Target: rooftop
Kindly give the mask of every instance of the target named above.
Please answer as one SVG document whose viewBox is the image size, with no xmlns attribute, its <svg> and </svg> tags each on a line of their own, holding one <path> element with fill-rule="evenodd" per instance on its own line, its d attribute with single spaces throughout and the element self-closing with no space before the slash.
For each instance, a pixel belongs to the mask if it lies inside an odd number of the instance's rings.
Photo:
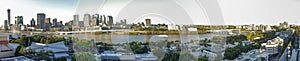
<svg viewBox="0 0 300 61">
<path fill-rule="evenodd" d="M 48 50 L 55 52 L 64 52 L 69 50 L 69 49 L 66 45 L 65 47 L 65 43 L 62 41 L 63 42 L 59 42 L 50 44 L 45 44 L 33 42 L 32 41 L 31 46 L 25 48 L 28 49 L 33 49 L 37 52 L 41 50 L 50 51 Z"/>
<path fill-rule="evenodd" d="M 26 57 L 22 56 L 18 56 L 18 57 L 5 58 L 2 58 L 0 61 L 34 61 Z"/>
</svg>

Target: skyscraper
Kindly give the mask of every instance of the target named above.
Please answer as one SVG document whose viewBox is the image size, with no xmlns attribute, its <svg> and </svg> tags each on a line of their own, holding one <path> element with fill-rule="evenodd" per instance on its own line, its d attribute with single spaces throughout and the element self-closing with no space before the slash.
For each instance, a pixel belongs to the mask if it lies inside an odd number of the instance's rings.
<svg viewBox="0 0 300 61">
<path fill-rule="evenodd" d="M 69 26 L 69 23 L 65 23 L 65 26 Z"/>
<path fill-rule="evenodd" d="M 123 20 L 121 20 L 121 25 L 126 25 L 127 24 L 127 20 L 125 19 Z"/>
<path fill-rule="evenodd" d="M 81 27 L 84 27 L 84 21 L 79 21 L 78 25 Z"/>
<path fill-rule="evenodd" d="M 91 26 L 96 26 L 98 21 L 97 15 L 93 15 L 91 21 Z"/>
<path fill-rule="evenodd" d="M 57 27 L 58 26 L 57 19 L 58 18 L 54 18 L 52 21 L 52 25 L 53 27 Z"/>
<path fill-rule="evenodd" d="M 84 13 L 84 19 L 83 17 L 84 23 L 84 27 L 89 27 L 90 25 L 91 18 L 90 14 L 86 13 L 85 15 Z"/>
<path fill-rule="evenodd" d="M 146 26 L 151 26 L 151 19 L 147 18 L 146 20 L 145 18 Z"/>
<path fill-rule="evenodd" d="M 102 15 L 102 22 L 103 20 L 102 24 L 104 25 L 107 25 L 106 20 L 106 16 L 104 15 Z"/>
<path fill-rule="evenodd" d="M 15 17 L 16 19 L 16 20 L 15 24 L 18 25 L 23 25 L 23 16 L 19 16 Z"/>
<path fill-rule="evenodd" d="M 4 20 L 4 30 L 8 30 L 8 20 Z"/>
<path fill-rule="evenodd" d="M 30 25 L 31 27 L 35 27 L 35 21 L 33 17 L 31 21 L 30 20 Z"/>
<path fill-rule="evenodd" d="M 38 13 L 37 16 L 37 28 L 40 29 L 45 29 L 45 17 L 46 17 L 44 13 Z"/>
<path fill-rule="evenodd" d="M 101 23 L 102 25 L 103 19 L 102 15 L 98 16 L 101 17 L 99 19 L 99 23 Z"/>
<path fill-rule="evenodd" d="M 68 22 L 68 26 L 71 26 L 69 27 L 73 26 L 73 20 L 71 20 Z"/>
<path fill-rule="evenodd" d="M 113 25 L 113 17 L 112 16 L 108 16 L 108 25 L 111 26 Z"/>
<path fill-rule="evenodd" d="M 79 26 L 79 15 L 73 15 L 73 26 Z"/>
<path fill-rule="evenodd" d="M 100 21 L 99 14 L 96 14 L 94 15 L 96 19 L 96 25 L 99 25 Z"/>
<path fill-rule="evenodd" d="M 10 25 L 11 23 L 10 24 L 11 18 L 9 17 L 11 17 L 10 13 L 10 9 L 7 9 L 8 19 L 7 24 Z"/>
<path fill-rule="evenodd" d="M 122 21 L 124 22 L 123 25 L 127 25 L 127 20 L 125 19 Z"/>
<path fill-rule="evenodd" d="M 45 21 L 45 29 L 50 29 L 51 27 L 51 21 L 50 23 L 51 18 L 46 18 Z"/>
<path fill-rule="evenodd" d="M 58 24 L 59 27 L 62 27 L 63 26 L 63 22 L 61 21 L 59 21 Z"/>
</svg>

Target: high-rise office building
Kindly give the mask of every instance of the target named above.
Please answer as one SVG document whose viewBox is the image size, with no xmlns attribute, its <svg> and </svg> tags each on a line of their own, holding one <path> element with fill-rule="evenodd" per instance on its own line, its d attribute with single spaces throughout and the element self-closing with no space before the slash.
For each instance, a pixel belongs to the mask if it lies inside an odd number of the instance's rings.
<svg viewBox="0 0 300 61">
<path fill-rule="evenodd" d="M 97 15 L 93 15 L 91 19 L 91 26 L 96 26 L 98 21 Z"/>
<path fill-rule="evenodd" d="M 127 20 L 125 19 L 122 21 L 124 22 L 123 25 L 127 25 Z"/>
<path fill-rule="evenodd" d="M 4 30 L 8 30 L 8 20 L 4 20 Z"/>
<path fill-rule="evenodd" d="M 98 16 L 101 17 L 99 19 L 99 23 L 101 23 L 102 25 L 103 21 L 103 16 L 102 15 Z"/>
<path fill-rule="evenodd" d="M 73 26 L 79 26 L 79 15 L 73 15 Z"/>
<path fill-rule="evenodd" d="M 30 25 L 31 27 L 35 27 L 35 21 L 33 17 L 31 21 L 30 20 Z"/>
<path fill-rule="evenodd" d="M 58 24 L 59 27 L 62 27 L 63 26 L 63 22 L 61 21 L 59 21 Z"/>
<path fill-rule="evenodd" d="M 15 24 L 18 25 L 23 25 L 23 16 L 19 16 L 15 17 L 16 19 L 16 20 Z"/>
<path fill-rule="evenodd" d="M 84 27 L 84 21 L 79 21 L 78 25 L 81 27 Z"/>
<path fill-rule="evenodd" d="M 96 25 L 99 25 L 100 21 L 99 14 L 96 14 L 94 15 L 96 19 Z"/>
<path fill-rule="evenodd" d="M 73 26 L 73 20 L 71 20 L 68 22 L 68 26 L 71 26 L 69 27 Z"/>
<path fill-rule="evenodd" d="M 107 20 L 105 15 L 102 15 L 102 22 L 103 20 L 102 24 L 104 25 L 107 25 L 106 20 Z"/>
<path fill-rule="evenodd" d="M 121 26 L 124 22 L 123 20 L 120 20 L 120 21 Z"/>
<path fill-rule="evenodd" d="M 84 14 L 84 19 L 83 17 L 84 23 L 84 27 L 89 27 L 90 26 L 91 18 L 90 14 L 86 14 L 88 13 Z"/>
<path fill-rule="evenodd" d="M 58 18 L 54 18 L 52 21 L 52 25 L 53 27 L 57 27 L 58 26 L 57 19 Z"/>
<path fill-rule="evenodd" d="M 145 18 L 146 26 L 151 26 L 151 19 L 147 18 L 146 20 Z"/>
<path fill-rule="evenodd" d="M 46 17 L 44 13 L 38 13 L 37 16 L 37 28 L 40 29 L 45 29 L 45 17 Z"/>
<path fill-rule="evenodd" d="M 65 23 L 65 26 L 69 26 L 69 23 Z"/>
<path fill-rule="evenodd" d="M 51 18 L 46 18 L 45 21 L 45 29 L 50 29 L 51 27 L 51 21 L 50 23 Z"/>
<path fill-rule="evenodd" d="M 112 16 L 108 16 L 108 25 L 111 26 L 113 25 L 113 17 Z"/>
<path fill-rule="evenodd" d="M 10 24 L 11 18 L 10 12 L 11 13 L 10 9 L 7 9 L 8 19 L 7 24 L 10 25 L 11 23 Z"/>
<path fill-rule="evenodd" d="M 145 23 L 143 22 L 140 23 L 142 24 L 140 25 L 145 26 Z"/>
</svg>

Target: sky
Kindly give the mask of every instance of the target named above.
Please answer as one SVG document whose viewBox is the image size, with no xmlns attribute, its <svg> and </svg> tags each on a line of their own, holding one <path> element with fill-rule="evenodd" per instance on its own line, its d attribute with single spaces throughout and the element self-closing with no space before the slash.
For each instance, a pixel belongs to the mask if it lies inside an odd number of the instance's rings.
<svg viewBox="0 0 300 61">
<path fill-rule="evenodd" d="M 114 21 L 116 22 L 120 20 L 125 19 L 130 23 L 143 22 L 145 18 L 151 18 L 153 23 L 181 24 L 199 24 L 208 25 L 212 24 L 229 25 L 255 24 L 277 25 L 280 22 L 286 21 L 290 23 L 300 24 L 300 0 L 209 0 L 211 1 L 205 0 L 1 0 L 0 4 L 0 25 L 3 25 L 3 20 L 7 20 L 7 14 L 6 10 L 9 8 L 11 11 L 12 22 L 13 24 L 16 16 L 24 16 L 24 24 L 28 24 L 33 17 L 36 21 L 36 13 L 45 13 L 47 18 L 56 18 L 64 22 L 69 21 L 73 19 L 72 17 L 74 14 L 78 14 L 80 18 L 80 22 L 84 13 L 94 14 L 98 13 L 101 14 L 110 15 L 114 17 Z"/>
</svg>

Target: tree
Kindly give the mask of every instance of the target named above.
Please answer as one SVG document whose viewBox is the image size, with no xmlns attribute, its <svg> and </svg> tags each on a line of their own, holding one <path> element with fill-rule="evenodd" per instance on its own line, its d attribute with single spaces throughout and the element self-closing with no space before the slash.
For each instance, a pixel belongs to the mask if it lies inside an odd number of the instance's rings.
<svg viewBox="0 0 300 61">
<path fill-rule="evenodd" d="M 56 59 L 58 61 L 66 61 L 68 59 L 65 57 L 61 57 Z"/>
<path fill-rule="evenodd" d="M 242 35 L 234 35 L 236 36 L 231 36 L 227 37 L 227 41 L 231 44 L 235 44 L 233 43 L 238 42 L 240 43 L 245 40 L 246 40 L 246 36 Z"/>
<path fill-rule="evenodd" d="M 248 40 L 252 40 L 252 34 L 249 32 L 248 31 L 246 35 L 247 39 Z"/>
<path fill-rule="evenodd" d="M 166 54 L 162 60 L 163 61 L 178 61 L 179 59 L 180 54 L 178 53 L 170 53 Z"/>
<path fill-rule="evenodd" d="M 205 43 L 209 42 L 208 41 L 208 39 L 206 38 L 202 41 Z"/>
<path fill-rule="evenodd" d="M 180 57 L 179 61 L 196 61 L 197 60 L 193 55 L 186 51 L 181 51 L 180 55 L 179 59 Z"/>
<path fill-rule="evenodd" d="M 232 48 L 226 48 L 225 51 L 224 55 L 224 59 L 227 59 L 232 60 L 238 57 L 239 52 L 236 50 Z"/>
<path fill-rule="evenodd" d="M 144 43 L 135 41 L 128 44 L 130 44 L 130 48 L 134 51 L 132 52 L 139 54 L 146 53 L 151 50 L 145 45 L 148 45 L 150 43 Z"/>
<path fill-rule="evenodd" d="M 25 51 L 25 47 L 23 46 L 18 46 L 16 49 L 17 52 L 14 54 L 17 56 L 25 55 L 23 54 Z"/>
<path fill-rule="evenodd" d="M 92 41 L 84 40 L 80 40 L 76 41 L 73 47 L 74 47 L 75 51 L 80 52 L 95 52 L 93 53 L 98 52 L 96 50 L 96 46 L 95 45 Z"/>
<path fill-rule="evenodd" d="M 51 55 L 53 55 L 53 53 L 51 53 L 51 51 L 40 50 L 40 51 L 35 54 L 37 55 L 38 59 L 35 60 L 51 60 L 51 58 L 49 57 L 55 57 Z"/>
<path fill-rule="evenodd" d="M 208 61 L 208 58 L 204 56 L 203 56 L 197 59 L 199 60 L 196 61 Z"/>
<path fill-rule="evenodd" d="M 90 52 L 77 52 L 76 51 L 75 56 L 74 58 L 77 60 L 75 61 L 96 61 L 95 56 Z"/>
</svg>

